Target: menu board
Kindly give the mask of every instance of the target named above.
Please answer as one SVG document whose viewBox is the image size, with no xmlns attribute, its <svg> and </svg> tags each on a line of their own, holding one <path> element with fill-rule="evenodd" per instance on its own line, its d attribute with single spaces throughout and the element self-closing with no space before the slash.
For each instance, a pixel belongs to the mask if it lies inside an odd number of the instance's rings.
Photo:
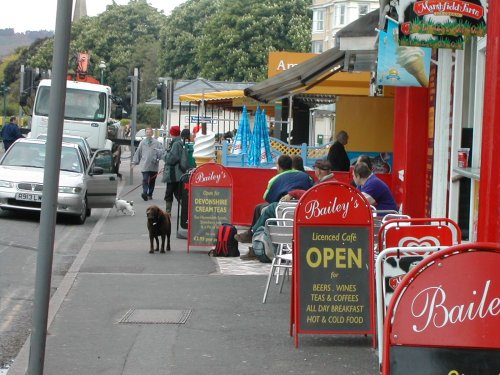
<svg viewBox="0 0 500 375">
<path fill-rule="evenodd" d="M 231 219 L 230 215 L 231 211 L 231 188 L 203 187 L 193 187 L 191 190 L 191 218 L 190 222 L 192 244 L 210 246 L 216 243 L 216 234 L 219 226 L 223 223 L 230 223 Z"/>
<path fill-rule="evenodd" d="M 300 198 L 295 213 L 293 261 L 292 325 L 295 333 L 295 346 L 298 346 L 298 334 L 303 333 L 334 334 L 374 334 L 373 235 L 373 220 L 370 206 L 365 197 L 355 187 L 339 182 L 325 182 L 317 185 L 310 189 Z"/>
<path fill-rule="evenodd" d="M 217 232 L 220 225 L 224 223 L 232 223 L 232 189 L 233 185 L 231 176 L 224 166 L 214 163 L 208 163 L 202 165 L 195 170 L 190 178 L 189 189 L 189 207 L 188 246 L 188 252 L 190 245 L 203 246 L 213 246 L 216 242 Z"/>
<path fill-rule="evenodd" d="M 301 328 L 308 331 L 315 330 L 354 331 L 370 329 L 370 277 L 368 273 L 369 252 L 368 227 L 309 227 L 305 226 L 300 229 L 300 271 L 301 279 L 300 298 L 301 304 L 300 308 Z"/>
</svg>

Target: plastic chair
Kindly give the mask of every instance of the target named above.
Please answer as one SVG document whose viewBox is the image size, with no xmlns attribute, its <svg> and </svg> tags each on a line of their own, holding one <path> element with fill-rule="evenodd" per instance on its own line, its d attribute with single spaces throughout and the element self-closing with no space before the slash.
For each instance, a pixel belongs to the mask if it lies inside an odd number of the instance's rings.
<svg viewBox="0 0 500 375">
<path fill-rule="evenodd" d="M 271 242 L 277 246 L 277 252 L 272 261 L 271 266 L 266 285 L 262 303 L 266 303 L 269 286 L 272 278 L 276 270 L 278 271 L 278 277 L 280 273 L 280 269 L 284 269 L 283 278 L 281 283 L 280 292 L 281 293 L 285 277 L 292 267 L 292 255 L 293 227 L 294 223 L 293 219 L 285 218 L 270 218 L 265 222 L 265 227 L 269 234 L 271 239 Z"/>
</svg>

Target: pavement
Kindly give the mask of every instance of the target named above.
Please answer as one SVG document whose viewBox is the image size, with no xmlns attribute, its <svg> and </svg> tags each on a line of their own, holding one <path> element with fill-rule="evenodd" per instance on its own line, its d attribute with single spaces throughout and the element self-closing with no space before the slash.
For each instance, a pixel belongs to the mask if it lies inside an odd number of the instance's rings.
<svg viewBox="0 0 500 375">
<path fill-rule="evenodd" d="M 145 211 L 150 204 L 164 205 L 165 185 L 158 180 L 153 201 L 143 201 L 140 197 L 140 188 L 124 195 L 140 183 L 140 168 L 134 168 L 134 185 L 129 185 L 129 165 L 125 159 L 120 170 L 123 174 L 120 196 L 135 203 L 136 216 L 127 216 L 112 209 L 94 210 L 93 215 L 101 216 L 81 249 L 75 261 L 51 298 L 45 356 L 44 373 L 49 375 L 92 374 L 121 375 L 154 374 L 191 375 L 250 374 L 379 374 L 376 351 L 372 347 L 372 338 L 361 335 L 300 335 L 299 347 L 295 349 L 293 339 L 289 334 L 290 298 L 290 281 L 286 280 L 282 294 L 273 282 L 265 305 L 262 301 L 269 265 L 254 261 L 243 261 L 238 258 L 215 258 L 207 256 L 209 248 L 191 247 L 187 253 L 187 240 L 176 238 L 177 207 L 174 203 L 172 219 L 173 225 L 172 250 L 164 254 L 149 254 L 149 241 L 147 233 Z M 29 337 L 7 374 L 12 375 L 25 375 L 28 365 Z"/>
</svg>

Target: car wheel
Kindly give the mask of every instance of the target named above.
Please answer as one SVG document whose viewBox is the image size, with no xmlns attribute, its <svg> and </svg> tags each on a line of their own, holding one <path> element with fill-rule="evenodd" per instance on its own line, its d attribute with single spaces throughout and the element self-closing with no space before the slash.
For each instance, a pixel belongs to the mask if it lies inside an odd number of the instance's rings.
<svg viewBox="0 0 500 375">
<path fill-rule="evenodd" d="M 87 216 L 87 197 L 85 197 L 80 214 L 75 218 L 77 224 L 82 225 L 85 223 Z"/>
<path fill-rule="evenodd" d="M 86 212 L 86 216 L 89 217 L 91 216 L 91 208 L 88 208 L 87 206 Z"/>
</svg>

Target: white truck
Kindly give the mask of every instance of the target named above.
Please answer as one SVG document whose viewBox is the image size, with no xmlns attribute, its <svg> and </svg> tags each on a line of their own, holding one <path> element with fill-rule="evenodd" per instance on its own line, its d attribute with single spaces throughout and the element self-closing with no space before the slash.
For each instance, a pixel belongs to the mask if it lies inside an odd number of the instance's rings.
<svg viewBox="0 0 500 375">
<path fill-rule="evenodd" d="M 102 84 L 88 73 L 90 56 L 88 52 L 79 52 L 74 60 L 74 73 L 68 75 L 67 80 L 66 96 L 63 133 L 69 135 L 80 136 L 86 139 L 93 150 L 100 149 L 112 149 L 112 139 L 116 139 L 120 125 L 118 121 L 112 119 L 112 96 L 110 87 Z M 48 134 L 49 99 L 51 84 L 51 79 L 44 79 L 39 82 L 37 89 L 33 107 L 30 137 L 35 139 L 42 134 Z M 121 119 L 122 110 L 118 105 L 114 118 Z"/>
<path fill-rule="evenodd" d="M 83 82 L 75 80 L 68 80 L 67 83 L 63 133 L 66 134 L 79 136 L 86 138 L 93 150 L 106 148 L 111 150 L 112 144 L 111 138 L 116 138 L 119 127 L 119 123 L 115 121 L 111 118 L 111 87 L 95 83 Z M 48 128 L 49 98 L 51 83 L 51 79 L 45 79 L 40 81 L 37 89 L 32 116 L 31 129 L 30 138 L 36 138 L 42 134 L 48 134 Z"/>
</svg>

